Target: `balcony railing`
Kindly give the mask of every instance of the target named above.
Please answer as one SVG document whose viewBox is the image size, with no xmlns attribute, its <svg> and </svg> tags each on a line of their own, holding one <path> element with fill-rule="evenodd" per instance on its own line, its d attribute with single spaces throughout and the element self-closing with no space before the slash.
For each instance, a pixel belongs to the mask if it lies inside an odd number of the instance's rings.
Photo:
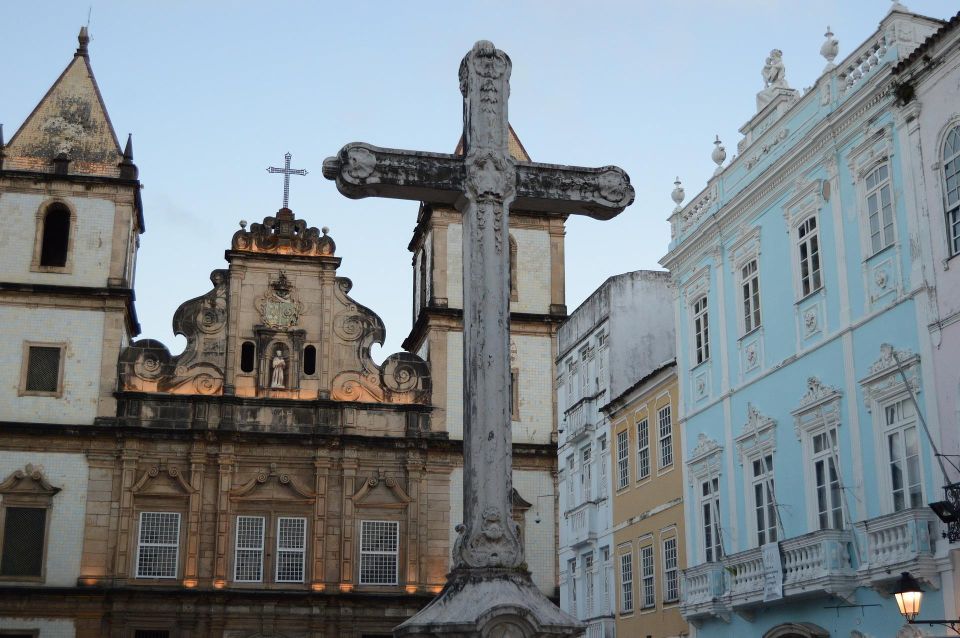
<svg viewBox="0 0 960 638">
<path fill-rule="evenodd" d="M 569 514 L 568 519 L 570 532 L 569 541 L 573 548 L 591 541 L 595 541 L 597 537 L 597 507 L 595 503 L 591 502 L 587 502 Z"/>
<path fill-rule="evenodd" d="M 592 399 L 585 399 L 580 402 L 574 407 L 567 411 L 565 415 L 568 441 L 575 440 L 590 430 L 593 426 L 596 419 L 595 401 Z"/>
<path fill-rule="evenodd" d="M 898 577 L 902 571 L 909 571 L 918 578 L 932 578 L 936 572 L 933 557 L 935 552 L 936 516 L 928 507 L 905 510 L 860 522 L 856 526 L 862 561 L 858 572 L 872 584 Z"/>
<path fill-rule="evenodd" d="M 784 574 L 783 579 L 784 596 L 796 596 L 812 592 L 826 592 L 848 600 L 856 586 L 856 577 L 853 569 L 852 554 L 852 534 L 850 530 L 821 530 L 784 541 L 780 546 Z"/>
<path fill-rule="evenodd" d="M 724 566 L 720 563 L 704 563 L 683 571 L 681 613 L 686 619 L 695 620 L 712 616 L 717 617 L 728 617 L 730 608 L 724 598 L 726 593 L 725 574 Z"/>
</svg>

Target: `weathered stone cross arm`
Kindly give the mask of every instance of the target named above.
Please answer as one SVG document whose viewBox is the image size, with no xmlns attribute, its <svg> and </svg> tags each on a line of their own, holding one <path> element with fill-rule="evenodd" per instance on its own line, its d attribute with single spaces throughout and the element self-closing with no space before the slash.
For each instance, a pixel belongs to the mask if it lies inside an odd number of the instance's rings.
<svg viewBox="0 0 960 638">
<path fill-rule="evenodd" d="M 351 143 L 344 146 L 337 155 L 324 160 L 323 174 L 327 179 L 335 180 L 338 190 L 348 198 L 383 197 L 455 205 L 466 190 L 467 170 L 465 156 L 381 148 L 363 143 Z M 516 172 L 516 196 L 511 205 L 511 209 L 560 214 L 581 214 L 606 221 L 617 215 L 633 202 L 635 194 L 625 171 L 615 166 L 591 168 L 531 162 L 514 161 Z"/>
</svg>

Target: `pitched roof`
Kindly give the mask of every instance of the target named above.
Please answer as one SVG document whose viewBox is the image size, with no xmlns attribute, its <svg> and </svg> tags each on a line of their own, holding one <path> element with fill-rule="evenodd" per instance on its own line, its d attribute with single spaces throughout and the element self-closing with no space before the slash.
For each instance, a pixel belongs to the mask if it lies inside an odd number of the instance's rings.
<svg viewBox="0 0 960 638">
<path fill-rule="evenodd" d="M 519 161 L 532 161 L 524 146 L 523 146 L 511 125 L 508 125 L 508 149 L 513 159 Z M 456 155 L 464 155 L 464 140 L 462 134 L 453 153 Z"/>
<path fill-rule="evenodd" d="M 929 36 L 907 57 L 895 65 L 892 71 L 893 74 L 898 74 L 928 52 L 932 47 L 952 31 L 960 27 L 960 13 L 958 13 L 942 25 L 939 29 Z"/>
<path fill-rule="evenodd" d="M 80 44 L 72 60 L 43 97 L 5 147 L 5 169 L 50 171 L 52 159 L 62 155 L 71 160 L 70 173 L 117 177 L 122 156 L 121 148 L 90 65 L 87 44 L 89 40 L 85 28 L 81 28 L 79 39 Z"/>
</svg>

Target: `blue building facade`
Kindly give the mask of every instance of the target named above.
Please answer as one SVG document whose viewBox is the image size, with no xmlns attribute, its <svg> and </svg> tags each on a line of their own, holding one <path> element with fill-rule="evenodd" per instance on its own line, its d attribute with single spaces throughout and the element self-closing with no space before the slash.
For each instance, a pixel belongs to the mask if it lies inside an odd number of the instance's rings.
<svg viewBox="0 0 960 638">
<path fill-rule="evenodd" d="M 926 322 L 929 302 L 921 270 L 909 172 L 908 116 L 892 69 L 943 24 L 894 5 L 871 37 L 835 66 L 837 44 L 830 33 L 821 52 L 829 63 L 815 85 L 802 94 L 786 85 L 780 51 L 772 51 L 763 70 L 766 86 L 757 96 L 758 113 L 743 126 L 737 157 L 717 171 L 704 190 L 685 204 L 679 182 L 674 193 L 670 250 L 661 262 L 671 271 L 676 286 L 677 346 L 685 452 L 684 472 L 688 563 L 683 579 L 682 612 L 696 635 L 715 637 L 917 636 L 926 630 L 906 625 L 890 592 L 904 570 L 927 586 L 922 617 L 939 618 L 954 610 L 951 562 L 939 521 L 926 503 L 940 499 L 943 477 L 929 440 L 939 440 L 933 381 Z M 721 166 L 725 158 L 719 146 L 713 158 Z"/>
</svg>

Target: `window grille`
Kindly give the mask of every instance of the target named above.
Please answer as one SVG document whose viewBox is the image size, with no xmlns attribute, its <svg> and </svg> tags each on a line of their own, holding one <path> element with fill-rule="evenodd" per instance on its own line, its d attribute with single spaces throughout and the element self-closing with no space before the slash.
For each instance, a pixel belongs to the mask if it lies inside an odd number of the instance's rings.
<svg viewBox="0 0 960 638">
<path fill-rule="evenodd" d="M 169 638 L 170 632 L 166 630 L 148 629 L 150 630 L 135 630 L 134 637 L 137 638 Z"/>
<path fill-rule="evenodd" d="M 677 542 L 677 538 L 668 538 L 663 541 L 664 569 L 664 602 L 668 603 L 679 601 L 679 576 L 678 565 Z"/>
<path fill-rule="evenodd" d="M 176 578 L 179 546 L 180 522 L 180 514 L 167 512 L 141 512 L 136 574 L 138 578 Z"/>
<path fill-rule="evenodd" d="M 695 353 L 696 362 L 698 365 L 709 358 L 709 322 L 707 296 L 702 296 L 695 301 L 693 305 L 694 323 Z"/>
<path fill-rule="evenodd" d="M 647 418 L 638 422 L 637 427 L 638 449 L 638 460 L 637 479 L 640 480 L 647 478 L 650 473 L 649 427 Z"/>
<path fill-rule="evenodd" d="M 265 518 L 257 516 L 238 516 L 236 520 L 236 536 L 235 551 L 234 580 L 238 582 L 261 582 L 263 578 L 263 558 Z"/>
<path fill-rule="evenodd" d="M 628 434 L 625 430 L 617 433 L 617 458 L 618 480 L 618 489 L 622 489 L 628 486 L 629 482 L 629 472 L 628 457 L 629 453 L 628 446 Z"/>
<path fill-rule="evenodd" d="M 54 346 L 28 346 L 28 362 L 25 391 L 32 392 L 56 393 L 59 388 L 59 379 L 61 348 Z"/>
<path fill-rule="evenodd" d="M 875 253 L 892 244 L 894 240 L 893 208 L 888 164 L 884 163 L 874 169 L 866 178 L 866 199 L 872 252 Z"/>
<path fill-rule="evenodd" d="M 9 576 L 42 577 L 43 555 L 43 546 L 45 533 L 46 509 L 23 507 L 6 507 L 5 512 L 2 555 L 0 559 L 0 575 Z"/>
<path fill-rule="evenodd" d="M 640 549 L 641 562 L 642 592 L 643 598 L 643 608 L 650 608 L 655 606 L 655 572 L 653 546 L 648 544 Z"/>
<path fill-rule="evenodd" d="M 633 582 L 632 567 L 632 553 L 628 553 L 620 556 L 621 572 L 621 613 L 629 613 L 633 611 L 633 590 L 632 586 Z"/>
<path fill-rule="evenodd" d="M 277 527 L 276 582 L 304 582 L 304 565 L 306 546 L 306 519 L 297 517 L 279 517 Z"/>
<path fill-rule="evenodd" d="M 812 216 L 803 221 L 798 228 L 798 239 L 800 274 L 801 292 L 804 297 L 822 287 L 819 251 L 819 236 L 816 217 Z"/>
<path fill-rule="evenodd" d="M 360 584 L 394 585 L 398 583 L 398 561 L 399 523 L 386 521 L 361 521 L 361 539 Z"/>
<path fill-rule="evenodd" d="M 658 411 L 659 439 L 660 456 L 659 461 L 659 468 L 667 467 L 673 464 L 672 435 L 672 428 L 671 405 L 666 405 Z"/>
</svg>

